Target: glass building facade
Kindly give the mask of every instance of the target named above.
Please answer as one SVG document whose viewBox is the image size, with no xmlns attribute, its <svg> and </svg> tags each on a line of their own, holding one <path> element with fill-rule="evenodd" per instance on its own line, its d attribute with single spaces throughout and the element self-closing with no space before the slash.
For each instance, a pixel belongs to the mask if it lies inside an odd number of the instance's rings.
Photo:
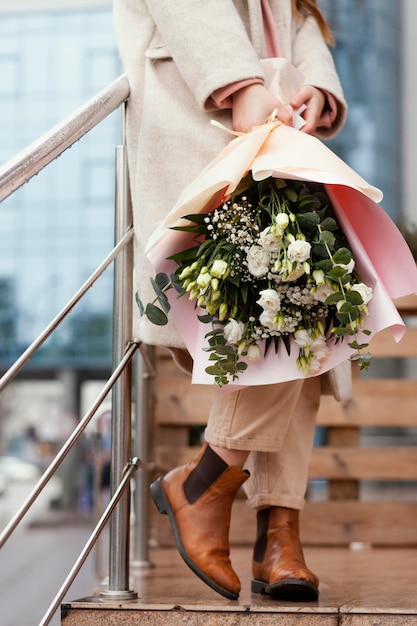
<svg viewBox="0 0 417 626">
<path fill-rule="evenodd" d="M 120 114 L 116 112 L 28 184 L 0 205 L 0 369 L 7 367 L 37 335 L 64 305 L 113 247 L 114 148 L 120 141 Z M 87 100 L 121 73 L 113 38 L 111 8 L 81 10 L 2 14 L 0 20 L 0 162 L 4 162 Z M 391 0 L 320 0 L 320 5 L 328 18 L 337 40 L 334 56 L 349 105 L 348 123 L 340 135 L 330 143 L 331 148 L 369 181 L 384 191 L 383 207 L 394 217 L 400 212 L 399 168 L 400 164 L 398 97 L 401 76 L 399 51 L 400 17 L 397 4 Z M 111 367 L 111 344 L 112 273 L 108 270 L 60 330 L 47 341 L 30 367 L 72 367 L 76 368 Z"/>
<path fill-rule="evenodd" d="M 337 44 L 333 54 L 349 107 L 347 123 L 341 133 L 329 143 L 330 147 L 369 182 L 383 190 L 384 196 L 382 207 L 394 219 L 401 215 L 401 96 L 401 15 L 400 4 L 391 0 L 319 0 L 319 4 L 327 18 L 334 33 Z"/>
<path fill-rule="evenodd" d="M 114 165 L 115 146 L 120 142 L 121 114 L 117 111 L 26 185 L 0 205 L 0 363 L 3 370 L 36 337 L 92 273 L 113 247 Z M 104 9 L 6 14 L 0 17 L 0 161 L 4 162 L 73 111 L 119 75 L 121 71 L 113 39 L 111 10 Z M 109 268 L 64 324 L 45 344 L 30 366 L 109 367 L 111 360 L 112 272 Z"/>
</svg>

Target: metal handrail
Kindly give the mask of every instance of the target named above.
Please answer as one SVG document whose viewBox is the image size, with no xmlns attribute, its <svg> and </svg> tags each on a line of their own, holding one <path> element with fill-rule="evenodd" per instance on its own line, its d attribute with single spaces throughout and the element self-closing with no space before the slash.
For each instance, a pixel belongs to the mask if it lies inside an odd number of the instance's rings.
<svg viewBox="0 0 417 626">
<path fill-rule="evenodd" d="M 0 392 L 8 385 L 46 340 L 54 331 L 97 280 L 109 266 L 120 252 L 133 238 L 133 229 L 131 226 L 109 254 L 56 316 L 13 364 L 0 379 Z"/>
<path fill-rule="evenodd" d="M 22 506 L 0 536 L 0 548 L 5 543 L 83 432 L 109 392 L 112 391 L 112 453 L 111 500 L 86 545 L 43 619 L 42 626 L 47 626 L 105 525 L 110 520 L 109 590 L 101 594 L 109 599 L 137 596 L 136 592 L 128 590 L 129 576 L 129 542 L 128 537 L 130 509 L 129 478 L 138 467 L 149 470 L 150 466 L 136 458 L 131 460 L 131 424 L 132 360 L 141 345 L 131 337 L 133 254 L 133 232 L 130 199 L 128 188 L 125 127 L 125 107 L 123 107 L 123 145 L 116 149 L 115 247 L 68 303 L 3 376 L 0 380 L 0 392 L 4 389 L 113 261 L 115 266 L 113 316 L 113 373 L 91 408 L 79 423 Z M 81 107 L 10 160 L 0 168 L 0 201 L 6 198 L 23 185 L 126 101 L 129 95 L 129 85 L 126 76 L 122 75 Z M 145 352 L 144 361 L 148 364 Z"/>
<path fill-rule="evenodd" d="M 130 87 L 127 77 L 123 74 L 80 107 L 9 160 L 0 169 L 0 202 L 10 195 L 43 169 L 111 113 L 117 109 L 129 97 Z"/>
<path fill-rule="evenodd" d="M 0 549 L 1 549 L 35 501 L 63 461 L 76 442 L 77 442 L 106 397 L 113 387 L 115 382 L 119 377 L 127 364 L 132 358 L 138 347 L 136 343 L 132 343 L 118 367 L 114 371 L 104 387 L 88 411 L 78 424 L 66 442 L 45 471 L 36 485 L 23 503 L 20 508 L 6 526 L 0 536 Z"/>
<path fill-rule="evenodd" d="M 91 551 L 114 510 L 128 487 L 131 478 L 139 467 L 148 471 L 152 468 L 147 464 L 143 462 L 139 458 L 135 457 L 130 460 L 125 469 L 119 485 L 104 511 L 93 532 L 79 556 L 77 560 L 43 618 L 38 626 L 47 626 L 55 613 L 64 597 Z"/>
</svg>

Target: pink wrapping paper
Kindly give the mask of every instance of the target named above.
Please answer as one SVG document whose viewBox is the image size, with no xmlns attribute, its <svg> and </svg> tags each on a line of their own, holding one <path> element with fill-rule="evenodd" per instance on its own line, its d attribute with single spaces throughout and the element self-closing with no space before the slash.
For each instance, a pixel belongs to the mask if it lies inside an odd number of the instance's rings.
<svg viewBox="0 0 417 626">
<path fill-rule="evenodd" d="M 164 222 L 158 226 L 148 242 L 147 253 L 157 272 L 172 273 L 177 267 L 174 262 L 166 260 L 168 256 L 190 245 L 190 233 L 169 230 L 171 226 L 184 224 L 183 215 L 212 211 L 232 192 L 250 169 L 255 180 L 261 180 L 270 176 L 313 181 L 324 183 L 339 222 L 349 240 L 362 281 L 373 288 L 373 298 L 368 305 L 369 315 L 364 326 L 373 333 L 389 327 L 396 341 L 400 340 L 405 330 L 404 323 L 391 299 L 417 292 L 417 277 L 416 264 L 406 243 L 394 223 L 378 204 L 382 198 L 382 191 L 370 185 L 320 141 L 313 137 L 274 121 L 232 141 L 184 191 Z M 168 294 L 172 309 L 170 314 L 194 361 L 193 383 L 213 384 L 215 379 L 204 371 L 208 363 L 208 354 L 201 349 L 207 346 L 205 335 L 212 327 L 198 321 L 195 307 L 186 296 L 179 298 L 172 290 Z M 297 368 L 298 345 L 293 344 L 289 357 L 283 345 L 277 354 L 270 348 L 266 357 L 256 362 L 250 362 L 247 370 L 240 375 L 238 381 L 230 382 L 228 387 L 269 384 L 304 378 L 304 374 Z M 330 354 L 319 373 L 324 373 L 349 358 L 353 352 L 345 339 L 336 345 L 329 341 Z M 370 338 L 359 333 L 358 340 L 366 343 Z"/>
</svg>

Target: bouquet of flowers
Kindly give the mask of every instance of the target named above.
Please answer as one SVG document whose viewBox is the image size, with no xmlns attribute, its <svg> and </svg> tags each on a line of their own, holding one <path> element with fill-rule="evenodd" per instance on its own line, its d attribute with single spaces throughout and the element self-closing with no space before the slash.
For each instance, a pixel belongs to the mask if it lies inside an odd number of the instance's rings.
<svg viewBox="0 0 417 626">
<path fill-rule="evenodd" d="M 206 369 L 220 387 L 237 378 L 247 367 L 247 361 L 261 360 L 271 348 L 277 352 L 281 342 L 290 355 L 292 338 L 298 348 L 297 367 L 306 375 L 318 373 L 329 352 L 328 343 L 342 341 L 346 336 L 354 353 L 351 358 L 358 361 L 361 369 L 369 366 L 370 354 L 361 352 L 368 344 L 357 341 L 357 332 L 368 333 L 364 325 L 373 291 L 358 276 L 352 251 L 336 219 L 323 185 L 318 183 L 270 177 L 256 183 L 249 172 L 230 197 L 209 213 L 184 216 L 189 224 L 173 228 L 193 234 L 193 246 L 170 255 L 178 266 L 171 276 L 161 273 L 152 281 L 156 294 L 155 301 L 145 306 L 137 295 L 140 311 L 156 324 L 165 324 L 170 307 L 165 291 L 175 286 L 180 297 L 187 296 L 201 312 L 198 316 L 199 322 L 212 324 L 206 335 L 210 364 Z"/>
<path fill-rule="evenodd" d="M 404 325 L 392 299 L 417 291 L 417 274 L 415 262 L 400 232 L 378 204 L 382 197 L 380 190 L 370 185 L 316 138 L 274 121 L 230 142 L 188 187 L 184 189 L 175 205 L 149 238 L 145 251 L 157 274 L 151 281 L 155 294 L 155 300 L 146 304 L 136 295 L 140 313 L 155 324 L 166 324 L 169 315 L 193 359 L 193 382 L 203 384 L 216 382 L 220 387 L 271 384 L 325 373 L 350 358 L 356 360 L 361 368 L 368 368 L 370 355 L 366 350 L 370 335 L 388 327 L 398 342 L 404 333 Z M 395 250 L 395 255 L 387 255 L 387 250 Z"/>
</svg>

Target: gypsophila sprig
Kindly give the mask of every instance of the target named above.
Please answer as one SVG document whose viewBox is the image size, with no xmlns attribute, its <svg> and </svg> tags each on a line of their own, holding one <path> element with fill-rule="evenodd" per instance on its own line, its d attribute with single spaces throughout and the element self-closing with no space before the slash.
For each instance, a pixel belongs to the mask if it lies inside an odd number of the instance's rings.
<svg viewBox="0 0 417 626">
<path fill-rule="evenodd" d="M 368 369 L 371 354 L 362 352 L 369 344 L 358 342 L 358 332 L 370 334 L 364 327 L 368 303 L 372 297 L 372 289 L 363 283 L 358 275 L 351 249 L 335 218 L 331 205 L 322 185 L 311 182 L 270 178 L 256 183 L 249 174 L 241 182 L 234 194 L 211 213 L 184 216 L 189 225 L 174 228 L 192 233 L 194 245 L 171 256 L 179 267 L 170 278 L 160 273 L 153 282 L 156 300 L 145 307 L 137 296 L 141 314 L 147 315 L 151 322 L 160 324 L 166 318 L 170 307 L 164 292 L 174 286 L 181 296 L 187 296 L 202 311 L 199 320 L 212 326 L 206 337 L 210 363 L 206 370 L 220 387 L 237 379 L 251 361 L 261 360 L 272 347 L 277 352 L 281 344 L 290 355 L 292 339 L 297 347 L 297 366 L 305 376 L 319 372 L 328 356 L 330 342 L 338 342 L 348 337 L 349 345 L 355 352 L 351 358 L 359 363 L 361 369 Z"/>
</svg>

